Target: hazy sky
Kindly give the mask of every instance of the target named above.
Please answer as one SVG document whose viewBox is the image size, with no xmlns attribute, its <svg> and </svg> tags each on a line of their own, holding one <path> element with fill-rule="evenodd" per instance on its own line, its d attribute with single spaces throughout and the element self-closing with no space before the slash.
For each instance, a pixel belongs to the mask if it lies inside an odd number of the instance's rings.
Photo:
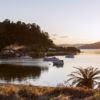
<svg viewBox="0 0 100 100">
<path fill-rule="evenodd" d="M 0 0 L 0 21 L 1 21 L 7 18 L 14 21 L 20 20 L 22 21 L 34 23 L 34 22 L 38 24 L 43 30 L 48 32 L 53 40 L 57 43 L 61 44 L 64 43 L 86 43 L 100 41 L 100 0 Z"/>
</svg>

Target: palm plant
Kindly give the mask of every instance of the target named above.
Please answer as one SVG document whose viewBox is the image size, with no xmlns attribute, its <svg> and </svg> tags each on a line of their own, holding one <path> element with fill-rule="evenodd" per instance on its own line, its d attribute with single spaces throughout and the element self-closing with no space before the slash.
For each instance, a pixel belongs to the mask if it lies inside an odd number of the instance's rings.
<svg viewBox="0 0 100 100">
<path fill-rule="evenodd" d="M 85 68 L 81 68 L 73 67 L 77 70 L 74 72 L 73 72 L 69 75 L 70 77 L 67 81 L 67 82 L 72 81 L 72 85 L 81 86 L 85 86 L 89 88 L 93 88 L 94 86 L 98 84 L 99 86 L 100 75 L 99 77 L 100 71 L 98 68 L 90 67 Z"/>
</svg>

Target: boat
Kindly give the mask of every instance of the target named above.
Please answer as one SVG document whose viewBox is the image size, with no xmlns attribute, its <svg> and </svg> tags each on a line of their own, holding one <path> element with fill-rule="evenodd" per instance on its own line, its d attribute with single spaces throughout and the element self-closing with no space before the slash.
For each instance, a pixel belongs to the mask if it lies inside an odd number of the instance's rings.
<svg viewBox="0 0 100 100">
<path fill-rule="evenodd" d="M 45 56 L 44 61 L 59 61 L 59 59 L 55 57 L 46 57 Z"/>
<path fill-rule="evenodd" d="M 53 65 L 56 66 L 63 66 L 64 63 L 63 60 L 58 60 L 60 61 L 53 61 Z"/>
<path fill-rule="evenodd" d="M 63 66 L 64 63 L 63 60 L 61 60 L 55 57 L 48 57 L 44 58 L 44 61 L 50 61 L 54 64 L 52 65 L 60 66 L 58 65 Z"/>
</svg>

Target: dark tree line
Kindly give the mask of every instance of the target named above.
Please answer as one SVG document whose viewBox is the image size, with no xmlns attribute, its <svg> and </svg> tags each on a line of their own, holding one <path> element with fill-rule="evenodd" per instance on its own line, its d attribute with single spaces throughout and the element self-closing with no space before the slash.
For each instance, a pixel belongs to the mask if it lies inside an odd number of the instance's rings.
<svg viewBox="0 0 100 100">
<path fill-rule="evenodd" d="M 7 19 L 2 22 L 0 22 L 0 50 L 5 47 L 11 45 L 22 45 L 35 48 L 40 48 L 38 49 L 45 48 L 43 49 L 54 46 L 53 42 L 50 38 L 49 40 L 49 36 L 48 33 L 41 30 L 40 26 L 38 26 L 38 25 L 34 23 L 30 24 L 31 23 L 26 24 L 26 23 L 20 21 L 16 22 L 17 23 L 11 21 Z"/>
<path fill-rule="evenodd" d="M 70 53 L 75 52 L 80 53 L 80 50 L 78 48 L 74 47 L 56 47 L 57 50 L 55 51 L 61 52 L 59 51 L 68 52 L 72 52 Z"/>
</svg>

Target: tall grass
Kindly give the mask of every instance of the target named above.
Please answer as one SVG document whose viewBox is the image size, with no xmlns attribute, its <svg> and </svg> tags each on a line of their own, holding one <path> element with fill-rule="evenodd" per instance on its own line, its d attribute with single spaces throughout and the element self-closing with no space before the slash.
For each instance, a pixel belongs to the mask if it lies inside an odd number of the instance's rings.
<svg viewBox="0 0 100 100">
<path fill-rule="evenodd" d="M 95 91 L 91 89 L 87 89 L 76 87 L 54 87 L 56 88 L 52 87 L 44 87 L 34 86 L 28 85 L 30 86 L 22 85 L 12 85 L 10 84 L 6 85 L 2 84 L 4 85 L 0 85 L 0 100 L 72 100 L 76 99 L 76 100 L 80 99 L 84 100 L 83 99 L 91 97 L 95 95 Z"/>
</svg>

